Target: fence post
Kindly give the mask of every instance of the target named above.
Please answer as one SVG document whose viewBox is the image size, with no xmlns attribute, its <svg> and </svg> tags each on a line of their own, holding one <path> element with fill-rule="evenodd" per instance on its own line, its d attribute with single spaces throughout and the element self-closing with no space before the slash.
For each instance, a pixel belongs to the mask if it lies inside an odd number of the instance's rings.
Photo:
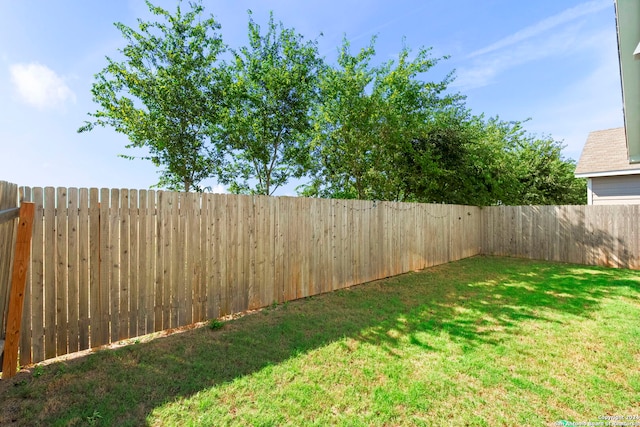
<svg viewBox="0 0 640 427">
<path fill-rule="evenodd" d="M 35 204 L 30 202 L 23 202 L 20 207 L 18 231 L 17 232 L 8 310 L 3 362 L 2 371 L 2 375 L 3 379 L 11 378 L 16 374 L 18 350 L 22 315 L 27 274 L 30 256 L 33 220 L 35 208 Z"/>
</svg>

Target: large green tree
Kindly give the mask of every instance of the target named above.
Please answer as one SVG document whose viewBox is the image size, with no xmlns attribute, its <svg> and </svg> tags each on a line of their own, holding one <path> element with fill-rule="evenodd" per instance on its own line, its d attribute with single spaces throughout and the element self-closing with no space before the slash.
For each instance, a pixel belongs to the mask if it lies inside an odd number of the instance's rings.
<svg viewBox="0 0 640 427">
<path fill-rule="evenodd" d="M 484 124 L 480 118 L 474 116 L 467 110 L 459 106 L 434 112 L 428 120 L 420 128 L 419 132 L 405 145 L 401 155 L 396 157 L 394 170 L 398 180 L 398 188 L 403 200 L 436 203 L 490 204 L 494 195 L 494 189 L 499 187 L 494 180 L 499 174 L 496 169 L 500 163 L 501 148 L 488 143 L 484 139 Z"/>
<path fill-rule="evenodd" d="M 412 140 L 395 160 L 394 170 L 398 178 L 398 192 L 407 201 L 477 205 L 517 204 L 585 204 L 586 191 L 583 180 L 574 178 L 575 162 L 563 158 L 560 143 L 549 138 L 535 136 L 526 132 L 522 122 L 507 122 L 496 117 L 488 119 L 473 114 L 459 105 L 453 108 L 437 111 L 421 130 L 421 134 Z"/>
<path fill-rule="evenodd" d="M 315 113 L 315 134 L 313 142 L 314 169 L 311 182 L 303 188 L 303 194 L 311 196 L 390 200 L 404 200 L 403 183 L 406 177 L 398 173 L 397 167 L 408 154 L 408 147 L 420 134 L 424 126 L 436 112 L 453 106 L 460 98 L 455 95 L 445 95 L 450 76 L 439 82 L 425 82 L 419 78 L 439 62 L 440 58 L 432 58 L 428 49 L 422 49 L 413 56 L 408 48 L 403 48 L 396 61 L 390 61 L 379 66 L 371 65 L 375 55 L 375 37 L 369 45 L 353 55 L 348 40 L 343 41 L 336 67 L 329 68 L 324 74 L 320 84 L 322 100 Z"/>
<path fill-rule="evenodd" d="M 510 199 L 504 201 L 509 204 L 542 205 L 587 204 L 586 180 L 575 177 L 575 162 L 570 159 L 565 159 L 562 154 L 563 145 L 549 137 L 538 137 L 522 131 L 512 152 L 515 178 L 514 183 L 515 191 Z"/>
<path fill-rule="evenodd" d="M 482 116 L 474 116 L 469 111 L 461 109 L 457 111 L 440 112 L 424 129 L 424 133 L 412 142 L 404 156 L 399 156 L 395 171 L 406 178 L 401 182 L 402 193 L 410 200 L 426 202 L 484 205 L 506 204 L 510 205 L 529 204 L 584 204 L 586 200 L 585 181 L 574 177 L 575 163 L 562 157 L 562 143 L 547 137 L 539 137 L 526 132 L 522 122 L 508 122 L 495 118 L 486 119 Z"/>
<path fill-rule="evenodd" d="M 310 196 L 466 204 L 475 205 L 584 203 L 584 183 L 573 176 L 574 163 L 561 157 L 561 144 L 548 138 L 539 138 L 525 132 L 522 122 L 511 122 L 474 115 L 467 109 L 462 96 L 448 92 L 451 75 L 438 82 L 424 81 L 425 74 L 443 58 L 431 58 L 427 49 L 422 49 L 414 56 L 404 47 L 397 60 L 378 66 L 371 65 L 375 58 L 374 41 L 356 54 L 351 54 L 348 41 L 344 41 L 336 65 L 325 72 L 320 84 L 322 101 L 316 110 L 313 146 L 313 171 L 310 183 L 302 187 L 302 194 Z"/>
<path fill-rule="evenodd" d="M 96 75 L 92 89 L 93 99 L 101 108 L 89 114 L 93 119 L 80 128 L 79 132 L 91 130 L 96 126 L 110 126 L 130 139 L 127 148 L 145 148 L 150 155 L 144 157 L 161 169 L 158 186 L 176 190 L 200 190 L 200 182 L 214 174 L 223 158 L 216 144 L 209 145 L 211 132 L 217 125 L 221 101 L 224 97 L 224 80 L 218 67 L 219 55 L 226 49 L 218 32 L 220 26 L 212 16 L 203 18 L 203 7 L 200 2 L 190 3 L 191 9 L 184 13 L 178 3 L 175 15 L 146 1 L 149 9 L 161 22 L 145 22 L 139 19 L 137 31 L 121 23 L 115 24 L 128 44 L 121 51 L 122 61 L 107 57 L 108 65 Z"/>
<path fill-rule="evenodd" d="M 313 157 L 314 161 L 313 180 L 304 188 L 303 195 L 312 196 L 367 199 L 369 172 L 373 171 L 375 136 L 377 130 L 378 116 L 381 111 L 381 106 L 376 98 L 367 93 L 367 89 L 375 79 L 375 69 L 369 64 L 375 53 L 373 44 L 354 55 L 350 53 L 348 41 L 345 39 L 337 61 L 337 67 L 329 67 L 323 74 L 320 84 L 322 101 L 317 107 L 314 118 Z"/>
<path fill-rule="evenodd" d="M 276 25 L 272 13 L 266 31 L 262 34 L 259 26 L 250 15 L 248 30 L 249 44 L 234 53 L 234 61 L 230 66 L 231 84 L 222 134 L 230 152 L 229 161 L 223 175 L 223 182 L 228 183 L 232 192 L 270 195 L 293 177 L 300 178 L 307 172 L 309 163 L 309 145 L 312 107 L 318 99 L 317 82 L 322 65 L 315 42 L 305 40 L 292 29 L 286 28 L 280 23 Z"/>
</svg>

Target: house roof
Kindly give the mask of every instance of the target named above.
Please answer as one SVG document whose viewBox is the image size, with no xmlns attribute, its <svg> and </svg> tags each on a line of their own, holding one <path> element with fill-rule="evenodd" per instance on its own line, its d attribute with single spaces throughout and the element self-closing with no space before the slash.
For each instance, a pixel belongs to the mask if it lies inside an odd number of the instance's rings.
<svg viewBox="0 0 640 427">
<path fill-rule="evenodd" d="M 594 131 L 589 134 L 574 174 L 578 177 L 609 176 L 635 174 L 640 174 L 640 165 L 630 163 L 628 158 L 625 131 L 623 127 L 611 129 Z"/>
</svg>

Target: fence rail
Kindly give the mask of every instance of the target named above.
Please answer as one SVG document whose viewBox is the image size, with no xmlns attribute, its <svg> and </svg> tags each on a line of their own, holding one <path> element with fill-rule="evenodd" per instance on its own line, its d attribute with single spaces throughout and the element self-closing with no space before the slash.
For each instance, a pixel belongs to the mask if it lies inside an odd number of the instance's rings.
<svg viewBox="0 0 640 427">
<path fill-rule="evenodd" d="M 246 196 L 118 189 L 21 188 L 21 199 L 36 203 L 31 259 L 24 309 L 20 361 L 23 365 L 137 336 L 281 302 L 330 291 L 478 254 L 481 246 L 480 238 L 481 212 L 478 207 L 282 197 Z"/>
</svg>

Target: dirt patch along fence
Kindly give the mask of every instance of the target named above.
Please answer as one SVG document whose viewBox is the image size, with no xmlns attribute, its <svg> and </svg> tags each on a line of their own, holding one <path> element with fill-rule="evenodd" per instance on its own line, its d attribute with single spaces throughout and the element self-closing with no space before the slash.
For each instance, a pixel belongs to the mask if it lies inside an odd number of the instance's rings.
<svg viewBox="0 0 640 427">
<path fill-rule="evenodd" d="M 640 205 L 613 205 L 609 206 L 504 206 L 486 207 L 482 209 L 482 254 L 508 256 L 542 260 L 548 260 L 589 265 L 596 265 L 620 268 L 640 269 Z"/>
<path fill-rule="evenodd" d="M 318 294 L 479 254 L 481 246 L 481 211 L 478 207 L 365 201 L 186 193 L 143 190 L 56 188 L 25 188 L 20 188 L 22 200 L 35 202 L 35 215 L 30 268 L 28 273 L 20 348 L 20 363 L 24 365 L 138 336 L 299 298 Z"/>
</svg>

